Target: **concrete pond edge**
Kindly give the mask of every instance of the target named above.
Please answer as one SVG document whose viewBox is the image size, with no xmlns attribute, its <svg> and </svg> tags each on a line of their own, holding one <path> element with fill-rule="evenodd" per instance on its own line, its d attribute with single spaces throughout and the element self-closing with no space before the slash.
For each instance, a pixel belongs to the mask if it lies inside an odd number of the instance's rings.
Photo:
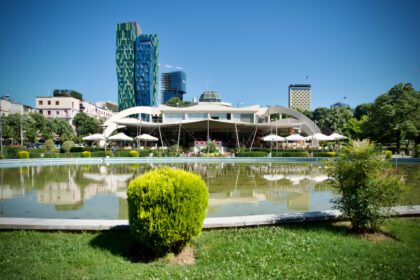
<svg viewBox="0 0 420 280">
<path fill-rule="evenodd" d="M 60 231 L 96 231 L 119 230 L 129 230 L 129 220 L 70 219 L 53 219 L 31 218 L 16 218 L 0 217 L 0 230 L 31 230 Z M 204 219 L 203 229 L 229 228 L 274 225 L 289 223 L 299 223 L 320 221 L 333 220 L 339 220 L 342 216 L 341 212 L 337 210 L 326 210 L 324 211 L 316 211 L 294 213 L 244 216 L 208 218 Z M 393 208 L 397 216 L 403 217 L 412 216 L 420 216 L 420 204 L 413 206 L 398 206 Z"/>
</svg>

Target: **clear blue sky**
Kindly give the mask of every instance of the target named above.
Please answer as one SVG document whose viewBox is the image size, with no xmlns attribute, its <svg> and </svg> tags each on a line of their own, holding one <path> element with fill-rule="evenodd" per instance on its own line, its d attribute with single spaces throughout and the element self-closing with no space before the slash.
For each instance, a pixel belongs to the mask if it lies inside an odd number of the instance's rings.
<svg viewBox="0 0 420 280">
<path fill-rule="evenodd" d="M 159 63 L 182 66 L 187 74 L 187 100 L 197 97 L 206 89 L 217 90 L 225 102 L 251 104 L 288 106 L 287 90 L 290 83 L 305 83 L 307 75 L 312 86 L 312 109 L 343 101 L 345 96 L 352 107 L 362 103 L 373 102 L 375 98 L 400 82 L 409 82 L 420 91 L 420 1 L 368 1 L 263 1 L 104 1 L 40 1 L 2 0 L 0 4 L 0 95 L 8 94 L 15 100 L 31 106 L 35 106 L 35 96 L 45 96 L 55 88 L 73 89 L 83 93 L 86 100 L 93 102 L 107 100 L 117 101 L 117 81 L 115 64 L 116 26 L 119 22 L 138 21 L 143 33 L 158 34 L 160 51 Z M 161 67 L 160 72 L 169 70 Z"/>
</svg>

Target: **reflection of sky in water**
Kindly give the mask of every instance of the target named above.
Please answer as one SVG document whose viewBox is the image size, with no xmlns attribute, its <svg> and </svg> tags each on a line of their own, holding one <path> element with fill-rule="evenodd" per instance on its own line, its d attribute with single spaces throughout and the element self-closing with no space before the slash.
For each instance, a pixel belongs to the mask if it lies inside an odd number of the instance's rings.
<svg viewBox="0 0 420 280">
<path fill-rule="evenodd" d="M 130 180 L 157 166 L 152 166 L 145 164 L 126 164 L 124 165 L 82 165 L 27 167 L 0 169 L 1 182 L 0 205 L 0 216 L 15 217 L 106 219 L 128 219 L 126 196 L 127 187 Z M 194 172 L 201 175 L 209 188 L 209 202 L 208 217 L 254 215 L 326 210 L 332 207 L 330 200 L 336 196 L 327 183 L 327 174 L 323 164 L 315 163 L 285 163 L 233 164 L 229 163 L 209 164 L 171 164 L 166 166 Z M 400 167 L 407 173 L 408 184 L 411 188 L 410 193 L 405 196 L 405 204 L 420 204 L 419 188 L 418 183 L 420 179 L 420 165 L 408 165 Z"/>
</svg>

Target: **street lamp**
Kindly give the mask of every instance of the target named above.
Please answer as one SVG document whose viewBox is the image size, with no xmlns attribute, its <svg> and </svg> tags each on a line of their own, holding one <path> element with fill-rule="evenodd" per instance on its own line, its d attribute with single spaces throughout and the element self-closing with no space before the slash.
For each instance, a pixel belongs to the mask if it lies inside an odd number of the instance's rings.
<svg viewBox="0 0 420 280">
<path fill-rule="evenodd" d="M 3 154 L 3 143 L 2 128 L 2 114 L 0 109 L 0 142 L 1 150 L 1 154 Z M 6 99 L 11 97 L 9 95 L 5 95 L 0 98 L 2 99 Z"/>
</svg>

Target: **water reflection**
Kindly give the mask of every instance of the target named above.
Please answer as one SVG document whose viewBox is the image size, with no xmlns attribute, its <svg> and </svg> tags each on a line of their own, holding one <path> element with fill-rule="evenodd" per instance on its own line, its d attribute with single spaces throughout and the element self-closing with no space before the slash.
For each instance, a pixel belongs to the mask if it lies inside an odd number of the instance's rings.
<svg viewBox="0 0 420 280">
<path fill-rule="evenodd" d="M 1 179 L 1 215 L 12 217 L 114 218 L 127 219 L 126 189 L 130 180 L 152 169 L 163 167 L 178 168 L 198 174 L 205 180 L 209 191 L 209 204 L 208 217 L 221 216 L 265 214 L 300 211 L 307 211 L 331 209 L 330 199 L 336 195 L 329 186 L 327 172 L 324 164 L 316 163 L 263 163 L 255 164 L 215 163 L 211 164 L 190 163 L 186 164 L 164 164 L 154 165 L 150 164 L 104 165 L 72 165 L 27 167 L 0 169 Z M 412 191 L 411 198 L 420 199 L 418 193 L 419 166 L 402 167 L 407 174 Z"/>
</svg>

